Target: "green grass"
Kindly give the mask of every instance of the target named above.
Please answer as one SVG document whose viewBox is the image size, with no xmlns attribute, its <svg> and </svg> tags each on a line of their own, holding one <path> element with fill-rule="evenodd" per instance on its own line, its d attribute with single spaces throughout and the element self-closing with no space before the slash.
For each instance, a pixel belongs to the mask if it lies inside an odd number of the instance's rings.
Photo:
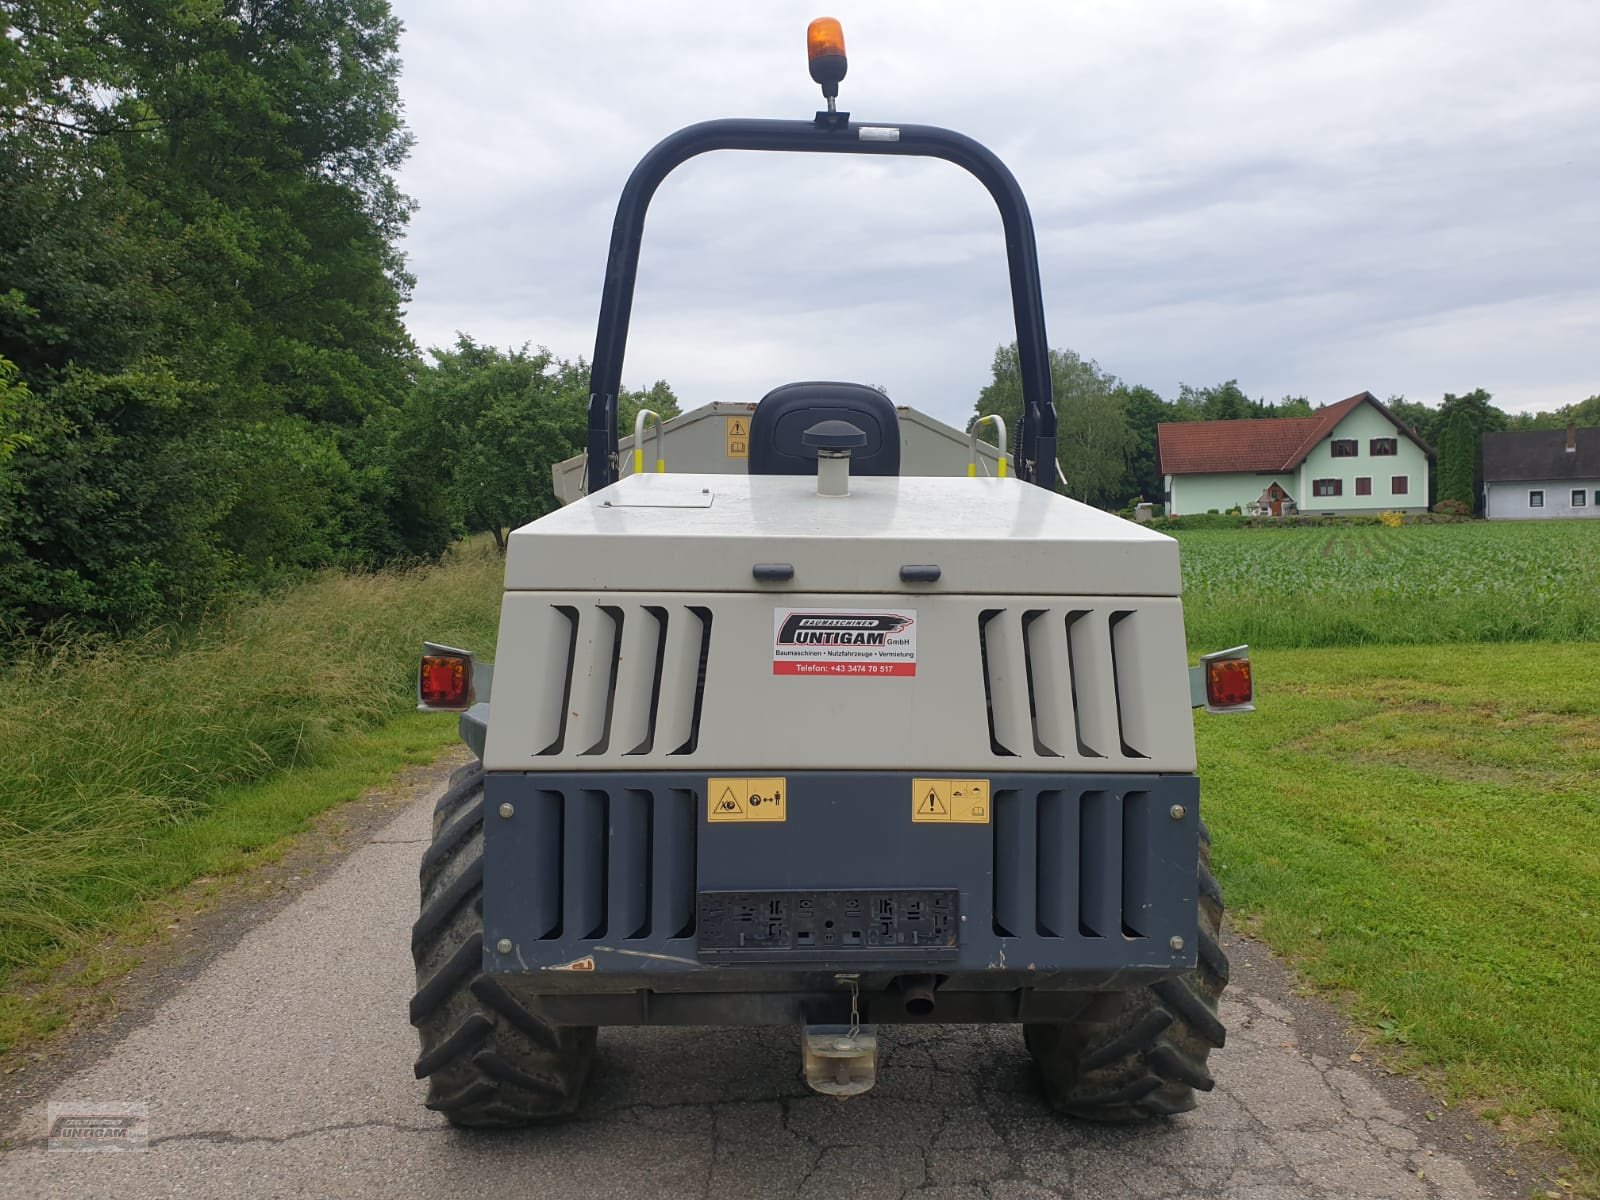
<svg viewBox="0 0 1600 1200">
<path fill-rule="evenodd" d="M 112 860 L 103 845 L 96 855 L 104 872 L 113 874 L 125 884 L 87 919 L 80 908 L 78 920 L 53 926 L 50 942 L 30 941 L 23 962 L 10 972 L 11 988 L 0 989 L 0 1053 L 32 1044 L 110 999 L 96 985 L 125 971 L 137 961 L 129 949 L 161 933 L 168 909 L 162 902 L 196 881 L 219 881 L 275 859 L 292 835 L 304 831 L 316 815 L 358 797 L 405 766 L 435 762 L 443 748 L 455 742 L 455 723 L 429 714 L 409 713 L 373 730 L 344 735 L 327 762 L 280 773 L 265 781 L 228 787 L 212 798 L 204 815 L 126 843 Z M 107 942 L 92 936 L 108 930 L 116 936 Z"/>
<path fill-rule="evenodd" d="M 1452 1094 L 1532 1122 L 1553 1115 L 1560 1144 L 1600 1177 L 1600 978 L 1600 696 L 1594 663 L 1600 632 L 1600 525 L 1557 523 L 1181 531 L 1190 645 L 1209 649 L 1248 640 L 1257 648 L 1260 712 L 1198 722 L 1207 811 L 1217 834 L 1217 862 L 1231 902 L 1312 981 L 1346 997 L 1354 1015 Z M 0 678 L 0 1047 L 42 1035 L 74 1012 L 71 992 L 95 989 L 98 938 L 132 938 L 183 885 L 268 859 L 313 816 L 454 741 L 454 721 L 409 714 L 415 654 L 424 635 L 493 652 L 502 564 L 479 545 L 435 570 L 320 579 L 216 621 L 176 646 L 155 636 L 110 650 L 33 655 Z"/>
<path fill-rule="evenodd" d="M 177 644 L 155 635 L 106 650 L 34 654 L 0 676 L 0 993 L 14 972 L 55 963 L 155 898 L 302 827 L 307 816 L 378 781 L 429 743 L 436 749 L 454 740 L 454 722 L 441 718 L 391 725 L 414 706 L 414 663 L 425 635 L 493 653 L 502 566 L 491 550 L 474 545 L 439 568 L 361 576 L 330 575 L 220 618 Z M 293 768 L 330 768 L 317 794 L 291 787 L 259 794 L 250 787 Z"/>
<path fill-rule="evenodd" d="M 1546 521 L 1384 526 L 1317 527 L 1179 531 L 1190 646 L 1212 649 L 1241 642 L 1264 648 L 1361 645 L 1600 640 L 1600 521 Z"/>
<path fill-rule="evenodd" d="M 1451 1098 L 1471 1098 L 1497 1113 L 1557 1119 L 1557 1140 L 1592 1176 L 1600 1176 L 1600 742 L 1600 700 L 1593 645 L 1402 647 L 1270 652 L 1257 656 L 1259 712 L 1197 722 L 1208 818 L 1214 828 L 1220 878 L 1234 909 L 1254 916 L 1265 939 L 1292 959 L 1307 979 L 1348 997 L 1354 1019 L 1394 1044 L 1405 1062 L 1434 1071 Z"/>
</svg>

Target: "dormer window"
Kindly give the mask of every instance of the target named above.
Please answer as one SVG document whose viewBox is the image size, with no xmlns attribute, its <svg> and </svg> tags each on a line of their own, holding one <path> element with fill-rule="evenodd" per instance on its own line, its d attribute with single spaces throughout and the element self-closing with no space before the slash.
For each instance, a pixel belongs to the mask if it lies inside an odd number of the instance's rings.
<svg viewBox="0 0 1600 1200">
<path fill-rule="evenodd" d="M 1356 439 L 1336 439 L 1331 442 L 1331 453 L 1333 457 L 1356 457 L 1358 453 L 1358 443 Z"/>
</svg>

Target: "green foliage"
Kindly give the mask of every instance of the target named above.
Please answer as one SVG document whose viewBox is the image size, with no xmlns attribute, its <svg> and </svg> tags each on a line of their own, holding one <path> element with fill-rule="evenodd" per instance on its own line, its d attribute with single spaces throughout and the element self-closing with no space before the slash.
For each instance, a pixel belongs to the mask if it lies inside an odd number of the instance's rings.
<svg viewBox="0 0 1600 1200">
<path fill-rule="evenodd" d="M 1163 516 L 1151 522 L 1152 527 L 1165 532 L 1180 530 L 1213 529 L 1241 529 L 1251 524 L 1251 519 L 1240 516 L 1223 514 L 1214 509 L 1206 512 L 1173 517 Z"/>
<path fill-rule="evenodd" d="M 1439 450 L 1439 469 L 1437 494 L 1442 502 L 1449 502 L 1460 505 L 1470 512 L 1474 505 L 1474 485 L 1475 464 L 1478 453 L 1478 443 L 1471 414 L 1465 409 L 1458 408 L 1447 415 L 1444 420 Z"/>
<path fill-rule="evenodd" d="M 210 534 L 237 485 L 206 421 L 198 421 L 181 382 L 166 368 L 151 364 L 115 374 L 68 369 L 42 396 L 27 392 L 8 417 L 11 436 L 23 442 L 0 471 L 0 629 L 24 631 L 45 626 L 67 614 L 118 629 L 138 624 L 153 610 L 181 616 L 199 611 L 232 575 L 232 558 Z"/>
<path fill-rule="evenodd" d="M 1178 396 L 1164 420 L 1191 421 L 1209 421 L 1311 416 L 1313 409 L 1308 397 L 1286 395 L 1276 405 L 1263 399 L 1251 400 L 1236 381 L 1231 379 L 1202 389 L 1182 383 Z"/>
<path fill-rule="evenodd" d="M 619 438 L 625 438 L 632 435 L 639 412 L 646 409 L 656 412 L 666 421 L 680 414 L 680 407 L 674 392 L 665 380 L 658 380 L 648 389 L 638 391 L 622 388 L 618 401 L 618 422 Z M 579 366 L 585 371 L 585 381 L 587 368 L 580 362 Z M 585 387 L 584 402 L 587 405 L 587 392 Z"/>
<path fill-rule="evenodd" d="M 1124 399 L 1119 380 L 1070 351 L 1049 351 L 1054 400 L 1058 413 L 1057 453 L 1067 480 L 1064 490 L 1074 498 L 1104 507 L 1115 507 L 1121 497 L 1128 460 L 1135 446 L 1124 408 Z M 993 380 L 979 394 L 974 415 L 996 413 L 1004 418 L 1014 443 L 1020 426 L 1022 395 L 1016 343 L 996 349 L 992 366 Z M 1041 464 L 1041 470 L 1054 471 L 1054 464 Z"/>
<path fill-rule="evenodd" d="M 1264 647 L 1600 640 L 1600 545 L 1582 522 L 1409 524 L 1391 529 L 1373 518 L 1359 525 L 1346 519 L 1327 526 L 1273 526 L 1227 530 L 1198 524 L 1238 518 L 1186 518 L 1175 534 L 1180 544 L 1187 633 L 1192 648 L 1208 650 L 1244 642 Z"/>
<path fill-rule="evenodd" d="M 34 438 L 22 428 L 25 413 L 32 410 L 32 397 L 26 385 L 20 381 L 15 365 L 0 356 L 0 470 L 18 450 L 33 444 Z M 6 477 L 0 474 L 0 495 L 2 495 Z"/>
<path fill-rule="evenodd" d="M 586 363 L 558 360 L 545 349 L 501 351 L 461 334 L 453 348 L 431 350 L 433 363 L 419 371 L 416 385 L 404 404 L 391 445 L 391 454 L 402 474 L 436 479 L 454 523 L 469 531 L 488 531 L 503 554 L 508 530 L 557 508 L 550 475 L 551 465 L 581 452 L 585 445 L 589 373 Z M 639 409 L 649 407 L 667 419 L 679 414 L 676 398 L 664 380 L 643 392 L 624 391 L 619 398 L 619 428 L 630 432 Z"/>
<path fill-rule="evenodd" d="M 1119 391 L 1131 438 L 1131 447 L 1122 491 L 1126 499 L 1158 501 L 1164 495 L 1164 478 L 1160 470 L 1157 426 L 1178 419 L 1175 406 L 1166 401 L 1152 389 L 1139 385 L 1121 384 Z"/>
<path fill-rule="evenodd" d="M 1576 404 L 1557 410 L 1555 423 L 1557 427 L 1569 422 L 1582 427 L 1600 427 L 1600 394 L 1595 394 Z"/>
<path fill-rule="evenodd" d="M 1234 379 L 1211 387 L 1197 388 L 1181 383 L 1176 408 L 1184 420 L 1220 420 L 1247 419 L 1255 415 L 1251 403 Z"/>
<path fill-rule="evenodd" d="M 386 458 L 389 420 L 409 385 L 413 354 L 398 313 L 410 285 L 395 245 L 410 209 L 391 178 L 408 149 L 396 88 L 398 25 L 384 0 L 294 0 L 106 5 L 70 0 L 22 0 L 8 9 L 0 67 L 0 353 L 18 372 L 6 386 L 0 506 L 0 627 L 22 634 L 57 623 L 126 630 L 151 621 L 184 620 L 239 585 L 271 583 L 287 572 L 330 563 L 366 564 L 441 546 L 430 500 Z"/>
<path fill-rule="evenodd" d="M 1440 436 L 1442 429 L 1438 410 L 1422 403 L 1408 400 L 1403 396 L 1391 396 L 1385 403 L 1391 414 L 1412 430 L 1424 443 L 1437 452 L 1439 448 Z"/>
</svg>

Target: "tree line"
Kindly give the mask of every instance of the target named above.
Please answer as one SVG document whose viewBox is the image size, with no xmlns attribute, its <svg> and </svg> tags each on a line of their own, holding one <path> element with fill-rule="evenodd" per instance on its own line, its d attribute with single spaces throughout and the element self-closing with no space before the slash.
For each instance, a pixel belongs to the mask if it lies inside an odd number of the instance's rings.
<svg viewBox="0 0 1600 1200">
<path fill-rule="evenodd" d="M 0 637 L 57 628 L 119 630 L 192 618 L 227 596 L 325 566 L 367 567 L 440 554 L 462 531 L 505 528 L 553 506 L 546 466 L 582 449 L 588 368 L 541 351 L 496 351 L 465 337 L 426 360 L 400 320 L 412 283 L 397 245 L 413 207 L 393 179 L 410 146 L 397 95 L 399 25 L 385 0 L 119 0 L 11 0 L 0 40 Z M 658 384 L 648 402 L 675 412 L 670 389 Z"/>
<path fill-rule="evenodd" d="M 502 547 L 508 527 L 553 508 L 548 467 L 584 448 L 588 365 L 539 349 L 495 350 L 466 335 L 424 357 L 400 319 L 413 286 L 398 245 L 413 206 L 394 181 L 411 144 L 397 96 L 399 25 L 385 0 L 9 0 L 0 44 L 0 640 L 53 629 L 118 631 L 191 619 L 231 596 L 326 566 L 365 568 L 438 555 L 463 532 L 488 530 Z M 1162 494 L 1155 431 L 1159 422 L 1308 415 L 1306 397 L 1252 401 L 1234 380 L 1165 398 L 1068 351 L 1050 354 L 1062 419 L 1060 449 L 1071 495 L 1111 509 Z M 1483 431 L 1547 419 L 1509 417 L 1478 391 L 1430 407 L 1391 397 L 1391 408 L 1441 451 L 1440 493 L 1459 491 L 1460 463 Z M 1002 412 L 1014 430 L 1020 403 L 1015 347 L 999 347 L 976 410 Z M 624 430 L 641 404 L 673 416 L 677 398 L 661 383 L 619 399 Z M 1594 398 L 1575 407 L 1584 421 L 1600 417 Z"/>
<path fill-rule="evenodd" d="M 1287 395 L 1275 402 L 1248 397 L 1235 378 L 1205 388 L 1182 384 L 1172 401 L 1146 386 L 1127 383 L 1071 350 L 1050 350 L 1052 385 L 1059 418 L 1057 448 L 1067 495 L 1098 507 L 1120 510 L 1141 500 L 1160 502 L 1164 489 L 1157 444 L 1157 426 L 1164 423 L 1311 416 L 1315 410 L 1306 395 Z M 1495 406 L 1489 392 L 1478 389 L 1462 394 L 1445 393 L 1437 406 L 1393 395 L 1384 402 L 1388 410 L 1436 453 L 1435 498 L 1457 500 L 1472 512 L 1481 497 L 1481 437 L 1488 431 L 1564 428 L 1568 422 L 1600 427 L 1600 394 L 1550 412 L 1509 414 Z M 973 415 L 1000 414 L 1013 434 L 1019 428 L 1022 402 L 1016 343 L 996 348 L 990 381 L 979 393 Z"/>
</svg>

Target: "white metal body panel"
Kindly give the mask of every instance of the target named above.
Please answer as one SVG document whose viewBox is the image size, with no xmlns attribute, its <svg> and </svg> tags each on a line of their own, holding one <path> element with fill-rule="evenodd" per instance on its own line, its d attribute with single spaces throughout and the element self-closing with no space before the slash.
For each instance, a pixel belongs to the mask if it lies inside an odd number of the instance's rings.
<svg viewBox="0 0 1600 1200">
<path fill-rule="evenodd" d="M 504 596 L 485 764 L 489 770 L 706 770 L 768 775 L 790 770 L 890 770 L 982 774 L 1001 771 L 1193 772 L 1195 755 L 1181 606 L 1177 599 L 1087 596 L 776 593 L 664 593 L 509 592 Z M 915 614 L 915 676 L 799 676 L 774 673 L 774 614 L 788 609 L 853 610 L 892 609 Z"/>
<path fill-rule="evenodd" d="M 1178 543 L 1167 536 L 1013 478 L 852 478 L 849 497 L 819 497 L 811 476 L 643 475 L 630 477 L 514 531 L 509 540 L 505 584 L 507 591 L 536 590 L 679 592 L 803 591 L 821 593 L 1009 594 L 1146 597 L 1179 595 Z M 796 570 L 790 584 L 754 584 L 755 563 L 791 563 Z M 902 565 L 938 564 L 940 581 L 910 589 L 898 577 Z"/>
</svg>

